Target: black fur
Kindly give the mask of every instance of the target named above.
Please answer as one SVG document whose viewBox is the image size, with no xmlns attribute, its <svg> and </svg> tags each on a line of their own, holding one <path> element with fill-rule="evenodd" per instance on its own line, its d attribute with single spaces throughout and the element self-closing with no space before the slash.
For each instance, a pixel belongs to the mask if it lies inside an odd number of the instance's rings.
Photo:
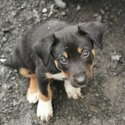
<svg viewBox="0 0 125 125">
<path fill-rule="evenodd" d="M 49 81 L 48 80 L 45 75 L 46 72 L 55 73 L 60 72 L 60 69 L 64 71 L 65 72 L 71 72 L 74 74 L 79 74 L 79 72 L 86 72 L 84 71 L 84 67 L 88 64 L 92 64 L 93 60 L 93 56 L 91 52 L 89 58 L 85 59 L 82 56 L 82 54 L 79 54 L 76 50 L 77 47 L 82 47 L 80 48 L 86 49 L 90 51 L 94 48 L 94 43 L 100 48 L 102 48 L 102 39 L 103 27 L 101 23 L 95 22 L 90 22 L 86 24 L 80 23 L 82 24 L 74 25 L 69 25 L 64 22 L 62 22 L 57 20 L 53 20 L 51 21 L 46 22 L 48 23 L 42 24 L 40 23 L 36 25 L 30 30 L 29 30 L 21 41 L 17 43 L 12 56 L 11 65 L 16 68 L 18 69 L 23 68 L 21 67 L 30 69 L 33 73 L 36 73 L 38 80 L 40 89 L 42 93 L 43 94 L 47 96 L 47 85 Z M 58 64 L 59 68 L 55 66 L 54 61 L 55 60 L 59 61 L 60 56 L 62 55 L 64 51 L 67 51 L 69 60 L 69 64 L 63 65 L 59 63 Z"/>
</svg>

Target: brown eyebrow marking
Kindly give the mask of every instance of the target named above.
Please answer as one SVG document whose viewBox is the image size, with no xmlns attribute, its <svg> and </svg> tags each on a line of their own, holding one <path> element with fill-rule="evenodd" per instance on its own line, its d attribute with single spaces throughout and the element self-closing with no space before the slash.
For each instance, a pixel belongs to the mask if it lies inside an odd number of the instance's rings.
<svg viewBox="0 0 125 125">
<path fill-rule="evenodd" d="M 54 60 L 54 61 L 56 68 L 60 70 L 61 71 L 63 71 L 59 68 L 57 60 Z"/>
<path fill-rule="evenodd" d="M 95 49 L 93 49 L 91 50 L 95 58 Z"/>
<path fill-rule="evenodd" d="M 68 58 L 68 54 L 65 50 L 63 53 L 64 58 L 65 57 Z"/>
<path fill-rule="evenodd" d="M 77 49 L 78 53 L 82 53 L 82 51 L 83 49 L 79 47 Z"/>
<path fill-rule="evenodd" d="M 88 64 L 86 67 L 87 72 L 87 76 L 91 79 L 92 78 L 93 68 L 93 64 Z"/>
</svg>

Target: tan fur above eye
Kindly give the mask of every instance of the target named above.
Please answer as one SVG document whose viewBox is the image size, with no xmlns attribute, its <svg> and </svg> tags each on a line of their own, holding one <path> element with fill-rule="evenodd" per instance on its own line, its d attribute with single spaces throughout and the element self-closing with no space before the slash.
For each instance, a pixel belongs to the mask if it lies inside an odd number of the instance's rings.
<svg viewBox="0 0 125 125">
<path fill-rule="evenodd" d="M 90 78 L 92 78 L 93 68 L 93 64 L 90 65 L 89 63 L 86 68 L 88 78 L 92 79 Z"/>
<path fill-rule="evenodd" d="M 77 49 L 78 53 L 82 53 L 82 51 L 83 49 L 79 47 Z"/>
<path fill-rule="evenodd" d="M 68 58 L 68 55 L 66 51 L 64 51 L 63 54 L 64 57 Z"/>
<path fill-rule="evenodd" d="M 95 49 L 92 49 L 92 52 L 95 58 Z"/>
</svg>

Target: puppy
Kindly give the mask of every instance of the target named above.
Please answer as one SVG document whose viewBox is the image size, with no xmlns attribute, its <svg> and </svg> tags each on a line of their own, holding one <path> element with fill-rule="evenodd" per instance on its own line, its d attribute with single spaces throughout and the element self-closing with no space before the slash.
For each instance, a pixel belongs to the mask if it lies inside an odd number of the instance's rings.
<svg viewBox="0 0 125 125">
<path fill-rule="evenodd" d="M 43 24 L 41 23 L 37 24 L 30 29 L 26 34 L 21 41 L 17 42 L 16 46 L 13 52 L 10 65 L 15 68 L 18 69 L 19 73 L 30 80 L 30 85 L 27 92 L 27 99 L 30 103 L 34 103 L 38 102 L 37 109 L 37 116 L 41 118 L 42 121 L 47 121 L 53 116 L 52 99 L 52 91 L 50 85 L 53 79 L 58 80 L 64 80 L 64 85 L 68 98 L 78 99 L 81 95 L 81 88 L 90 80 L 92 76 L 93 64 L 93 60 L 95 56 L 94 45 L 96 45 L 101 49 L 103 48 L 102 44 L 103 30 L 103 25 L 98 22 L 94 22 L 82 23 L 75 25 L 70 25 L 64 22 L 56 20 L 52 20 Z"/>
</svg>

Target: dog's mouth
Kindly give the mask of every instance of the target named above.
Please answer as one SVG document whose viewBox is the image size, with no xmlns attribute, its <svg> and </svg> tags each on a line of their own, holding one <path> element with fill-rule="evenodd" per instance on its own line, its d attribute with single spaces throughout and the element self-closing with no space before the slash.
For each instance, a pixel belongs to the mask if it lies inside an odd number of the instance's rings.
<svg viewBox="0 0 125 125">
<path fill-rule="evenodd" d="M 71 83 L 73 87 L 78 88 L 82 88 L 86 87 L 86 85 L 88 82 L 88 80 L 87 80 L 83 82 L 78 82 L 75 80 L 71 80 Z"/>
</svg>

